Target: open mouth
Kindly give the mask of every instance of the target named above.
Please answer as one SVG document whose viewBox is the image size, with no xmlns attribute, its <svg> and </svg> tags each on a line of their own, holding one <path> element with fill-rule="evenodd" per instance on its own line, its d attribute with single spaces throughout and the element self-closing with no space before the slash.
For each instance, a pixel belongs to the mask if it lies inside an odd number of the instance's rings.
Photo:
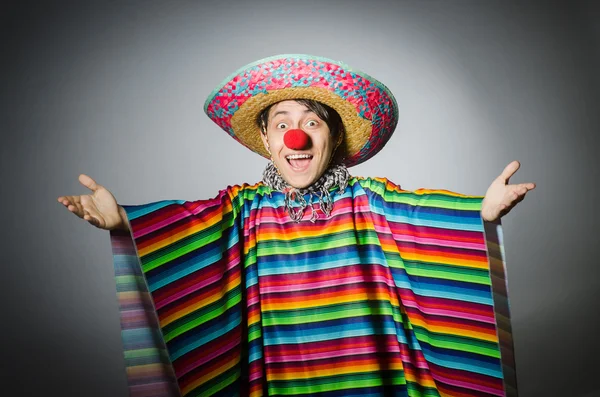
<svg viewBox="0 0 600 397">
<path fill-rule="evenodd" d="M 292 154 L 285 157 L 288 162 L 293 170 L 299 172 L 305 171 L 309 166 L 313 156 L 309 154 Z"/>
</svg>

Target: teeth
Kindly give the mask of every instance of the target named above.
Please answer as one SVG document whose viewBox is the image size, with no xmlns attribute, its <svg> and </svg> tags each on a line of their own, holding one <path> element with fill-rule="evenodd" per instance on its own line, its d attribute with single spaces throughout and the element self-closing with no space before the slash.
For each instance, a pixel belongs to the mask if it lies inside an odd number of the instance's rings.
<svg viewBox="0 0 600 397">
<path fill-rule="evenodd" d="M 312 155 L 306 154 L 295 154 L 293 155 L 289 155 L 285 157 L 288 159 L 297 159 L 308 158 L 312 158 Z"/>
</svg>

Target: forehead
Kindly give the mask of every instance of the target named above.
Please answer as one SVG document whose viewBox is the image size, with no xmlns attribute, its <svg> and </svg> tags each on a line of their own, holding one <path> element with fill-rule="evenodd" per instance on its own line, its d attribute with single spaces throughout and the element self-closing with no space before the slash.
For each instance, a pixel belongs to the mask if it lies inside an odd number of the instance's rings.
<svg viewBox="0 0 600 397">
<path fill-rule="evenodd" d="M 306 113 L 311 112 L 306 106 L 299 103 L 294 100 L 286 100 L 277 103 L 272 106 L 269 111 L 269 118 L 273 117 L 276 113 L 285 112 L 289 114 L 295 114 L 302 115 Z"/>
</svg>

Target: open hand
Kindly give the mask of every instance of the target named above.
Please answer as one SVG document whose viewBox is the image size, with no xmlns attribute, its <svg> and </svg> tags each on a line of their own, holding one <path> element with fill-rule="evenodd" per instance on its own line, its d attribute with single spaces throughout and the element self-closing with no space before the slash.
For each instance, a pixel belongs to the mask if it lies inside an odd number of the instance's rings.
<svg viewBox="0 0 600 397">
<path fill-rule="evenodd" d="M 64 196 L 58 197 L 58 201 L 64 205 L 70 211 L 79 217 L 87 221 L 92 225 L 104 230 L 121 229 L 128 229 L 127 224 L 123 215 L 124 210 L 118 205 L 116 199 L 109 190 L 98 184 L 90 177 L 82 173 L 79 177 L 79 183 L 91 190 L 93 194 L 76 196 Z"/>
<path fill-rule="evenodd" d="M 505 215 L 521 201 L 523 200 L 527 192 L 535 188 L 535 183 L 508 184 L 511 176 L 513 176 L 520 167 L 520 163 L 516 160 L 507 165 L 500 175 L 494 180 L 488 189 L 482 204 L 482 217 L 485 221 L 492 222 Z"/>
</svg>

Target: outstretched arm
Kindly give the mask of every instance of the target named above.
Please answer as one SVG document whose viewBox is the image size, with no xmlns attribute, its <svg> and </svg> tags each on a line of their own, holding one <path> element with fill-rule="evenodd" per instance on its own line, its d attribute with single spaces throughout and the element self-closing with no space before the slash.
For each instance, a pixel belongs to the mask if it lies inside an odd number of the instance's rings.
<svg viewBox="0 0 600 397">
<path fill-rule="evenodd" d="M 505 215 L 520 202 L 524 199 L 527 192 L 535 188 L 535 183 L 508 184 L 510 179 L 520 167 L 520 163 L 516 160 L 507 165 L 500 175 L 494 180 L 488 189 L 482 203 L 482 217 L 484 221 L 493 222 Z"/>
</svg>

